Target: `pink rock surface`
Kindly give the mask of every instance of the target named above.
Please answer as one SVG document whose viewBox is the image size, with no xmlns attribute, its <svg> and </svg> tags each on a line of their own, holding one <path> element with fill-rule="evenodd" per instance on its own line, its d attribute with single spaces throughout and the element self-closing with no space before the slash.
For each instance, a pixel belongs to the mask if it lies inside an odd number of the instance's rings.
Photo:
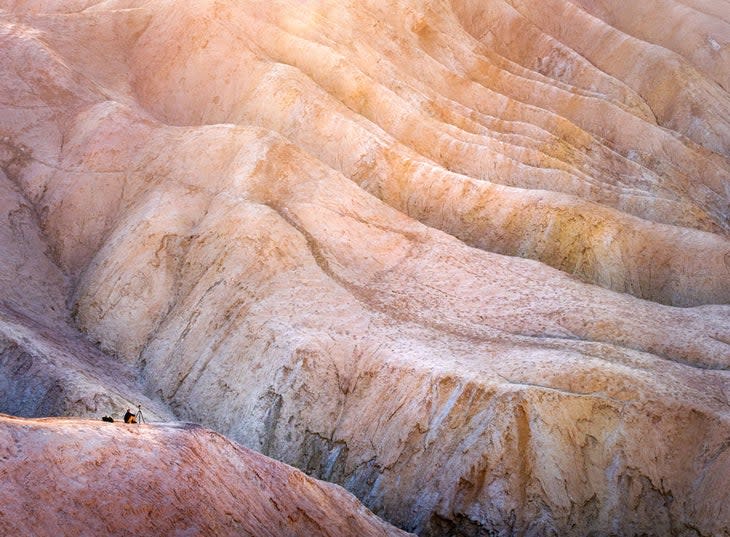
<svg viewBox="0 0 730 537">
<path fill-rule="evenodd" d="M 295 469 L 239 446 L 212 431 L 186 424 L 131 425 L 70 419 L 19 419 L 0 415 L 0 453 L 2 486 L 0 490 L 0 531 L 3 535 L 64 536 L 196 536 L 201 535 L 267 537 L 291 536 L 366 537 L 404 536 L 408 534 L 384 523 L 360 504 L 353 496 L 337 486 L 312 479 Z"/>
</svg>

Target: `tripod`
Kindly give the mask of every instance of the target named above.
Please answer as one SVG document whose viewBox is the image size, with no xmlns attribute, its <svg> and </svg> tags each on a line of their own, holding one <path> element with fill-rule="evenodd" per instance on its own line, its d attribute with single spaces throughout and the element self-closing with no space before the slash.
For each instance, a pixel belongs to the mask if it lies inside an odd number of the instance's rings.
<svg viewBox="0 0 730 537">
<path fill-rule="evenodd" d="M 145 422 L 141 409 L 141 405 L 138 405 L 138 412 L 135 416 L 138 424 L 142 423 L 146 423 Z"/>
</svg>

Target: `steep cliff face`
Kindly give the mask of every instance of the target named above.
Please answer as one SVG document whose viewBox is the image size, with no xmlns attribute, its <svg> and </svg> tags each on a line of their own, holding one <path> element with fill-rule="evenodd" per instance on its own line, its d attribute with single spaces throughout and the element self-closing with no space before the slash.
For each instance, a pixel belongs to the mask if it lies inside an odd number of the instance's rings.
<svg viewBox="0 0 730 537">
<path fill-rule="evenodd" d="M 376 537 L 404 537 L 409 535 L 382 522 L 340 487 L 315 481 L 299 471 L 238 446 L 217 434 L 189 424 L 147 425 L 110 424 L 67 419 L 23 420 L 0 415 L 0 456 L 3 460 L 0 520 L 0 528 L 4 535 L 33 535 L 39 537 L 65 535 L 151 536 L 170 535 L 201 535 L 267 537 L 311 535 L 325 537 L 353 536 Z"/>
<path fill-rule="evenodd" d="M 204 423 L 249 446 L 346 487 L 387 520 L 423 535 L 723 534 L 730 531 L 730 511 L 723 483 L 730 480 L 730 133 L 730 97 L 727 92 L 729 24 L 717 2 L 651 2 L 654 18 L 646 18 L 647 5 L 613 7 L 603 2 L 529 1 L 267 2 L 122 0 L 102 2 L 9 2 L 2 13 L 2 131 L 0 138 L 7 227 L 0 237 L 14 264 L 1 260 L 5 332 L 15 334 L 2 353 L 9 386 L 34 385 L 16 364 L 24 326 L 89 359 L 66 362 L 99 380 L 98 367 L 116 356 L 114 379 L 129 379 L 112 404 L 127 404 L 140 381 L 149 397 L 166 403 L 175 415 Z M 664 36 L 661 27 L 681 26 L 684 39 Z M 77 326 L 99 347 L 93 348 L 73 331 Z M 17 272 L 34 275 L 13 285 Z M 67 407 L 91 413 L 89 404 Z M 37 403 L 46 391 L 25 397 Z"/>
</svg>

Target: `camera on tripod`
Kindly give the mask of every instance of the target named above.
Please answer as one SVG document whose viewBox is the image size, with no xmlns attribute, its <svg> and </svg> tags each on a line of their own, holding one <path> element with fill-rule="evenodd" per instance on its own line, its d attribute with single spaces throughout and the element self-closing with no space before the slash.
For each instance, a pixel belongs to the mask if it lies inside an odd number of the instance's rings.
<svg viewBox="0 0 730 537">
<path fill-rule="evenodd" d="M 138 404 L 138 411 L 136 415 L 136 421 L 139 425 L 139 423 L 143 423 L 145 421 L 143 416 L 141 408 L 141 404 Z"/>
</svg>

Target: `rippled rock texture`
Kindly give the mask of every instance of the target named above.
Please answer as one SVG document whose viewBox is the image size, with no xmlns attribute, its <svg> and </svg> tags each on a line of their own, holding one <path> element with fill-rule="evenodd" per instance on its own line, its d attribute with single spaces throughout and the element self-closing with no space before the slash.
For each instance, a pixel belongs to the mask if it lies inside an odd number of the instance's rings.
<svg viewBox="0 0 730 537">
<path fill-rule="evenodd" d="M 30 416 L 47 408 L 90 413 L 134 400 L 142 390 L 162 420 L 167 413 L 206 424 L 248 446 L 346 487 L 385 519 L 421 535 L 726 535 L 730 530 L 727 487 L 730 477 L 730 21 L 725 0 L 655 1 L 633 4 L 584 0 L 285 1 L 177 0 L 43 1 L 4 1 L 0 19 L 0 185 L 6 225 L 1 229 L 2 363 L 6 383 L 22 395 L 6 398 Z M 37 393 L 23 369 L 54 372 Z M 93 397 L 113 385 L 111 399 Z"/>
</svg>

